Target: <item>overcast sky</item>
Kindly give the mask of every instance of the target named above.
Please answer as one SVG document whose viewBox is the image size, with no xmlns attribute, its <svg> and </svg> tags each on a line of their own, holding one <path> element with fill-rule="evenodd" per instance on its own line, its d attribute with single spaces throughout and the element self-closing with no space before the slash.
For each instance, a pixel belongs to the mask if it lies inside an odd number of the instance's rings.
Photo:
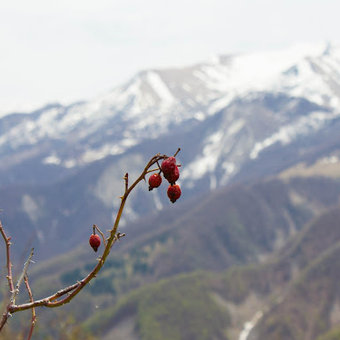
<svg viewBox="0 0 340 340">
<path fill-rule="evenodd" d="M 155 0 L 29 0 L 0 0 L 0 115 L 15 110 L 30 110 L 50 102 L 70 103 L 74 101 L 90 99 L 108 91 L 126 80 L 140 69 L 185 65 L 205 60 L 217 54 L 233 53 L 283 48 L 301 42 L 339 41 L 340 23 L 340 0 L 173 0 L 169 1 Z"/>
</svg>

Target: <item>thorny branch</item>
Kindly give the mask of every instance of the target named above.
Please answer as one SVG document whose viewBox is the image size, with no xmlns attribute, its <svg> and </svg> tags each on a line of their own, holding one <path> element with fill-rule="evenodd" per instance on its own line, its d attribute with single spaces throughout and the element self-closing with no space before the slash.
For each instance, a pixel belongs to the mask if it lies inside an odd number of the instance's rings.
<svg viewBox="0 0 340 340">
<path fill-rule="evenodd" d="M 137 185 L 140 181 L 145 180 L 145 177 L 148 173 L 160 170 L 159 161 L 169 157 L 165 155 L 157 154 L 151 158 L 138 178 L 129 186 L 129 177 L 127 172 L 124 177 L 125 187 L 124 195 L 120 197 L 121 201 L 113 226 L 109 231 L 109 235 L 107 239 L 96 225 L 92 225 L 101 235 L 104 241 L 105 247 L 102 254 L 93 270 L 85 277 L 81 280 L 73 284 L 58 291 L 52 295 L 38 300 L 34 300 L 27 278 L 27 269 L 33 255 L 33 249 L 24 267 L 23 271 L 18 281 L 16 288 L 14 289 L 11 267 L 10 254 L 10 238 L 6 236 L 0 220 L 0 232 L 6 244 L 7 268 L 8 273 L 7 278 L 10 292 L 12 295 L 0 322 L 0 332 L 11 314 L 28 309 L 32 309 L 32 315 L 31 326 L 28 340 L 30 340 L 36 320 L 35 308 L 42 306 L 53 308 L 58 307 L 70 302 L 97 274 L 103 266 L 107 258 L 114 243 L 125 235 L 121 233 L 117 232 L 119 224 L 127 198 L 131 192 Z M 15 298 L 18 292 L 22 280 L 24 280 L 30 298 L 30 302 L 17 305 L 15 303 Z M 176 156 L 180 150 L 179 147 L 174 156 Z M 156 164 L 157 168 L 149 169 Z"/>
</svg>

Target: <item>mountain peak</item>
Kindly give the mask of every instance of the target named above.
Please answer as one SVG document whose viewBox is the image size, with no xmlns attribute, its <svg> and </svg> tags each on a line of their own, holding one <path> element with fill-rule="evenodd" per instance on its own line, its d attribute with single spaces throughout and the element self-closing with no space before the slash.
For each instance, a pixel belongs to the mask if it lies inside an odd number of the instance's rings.
<svg viewBox="0 0 340 340">
<path fill-rule="evenodd" d="M 209 61 L 180 68 L 149 69 L 138 73 L 128 81 L 110 92 L 93 100 L 68 106 L 46 107 L 22 118 L 12 119 L 10 125 L 0 118 L 0 155 L 6 155 L 27 148 L 34 148 L 37 155 L 43 151 L 39 145 L 45 144 L 59 145 L 50 152 L 45 151 L 42 160 L 43 164 L 56 164 L 70 168 L 85 165 L 111 155 L 121 154 L 145 140 L 157 138 L 166 135 L 172 129 L 177 129 L 187 122 L 202 122 L 226 109 L 236 102 L 262 101 L 264 94 L 271 94 L 273 99 L 283 94 L 286 98 L 301 98 L 333 114 L 314 114 L 311 120 L 294 117 L 287 112 L 279 119 L 267 116 L 267 124 L 277 127 L 268 134 L 264 133 L 261 137 L 254 137 L 252 150 L 247 149 L 245 157 L 255 159 L 261 151 L 274 143 L 290 140 L 282 135 L 299 136 L 301 131 L 310 131 L 305 126 L 321 126 L 322 122 L 334 118 L 340 111 L 340 48 L 335 45 L 323 44 L 299 44 L 283 50 L 217 56 Z M 236 116 L 230 113 L 224 131 L 214 131 L 210 136 L 202 137 L 206 150 L 217 152 L 212 163 L 205 157 L 209 165 L 200 168 L 200 173 L 213 172 L 224 148 L 218 146 L 221 141 L 232 142 L 243 129 L 253 129 L 253 116 Z M 229 160 L 224 163 L 224 172 L 237 173 L 236 163 Z M 292 111 L 295 102 L 291 99 Z M 220 141 L 214 142 L 218 135 Z M 228 138 L 226 131 L 231 131 Z"/>
</svg>

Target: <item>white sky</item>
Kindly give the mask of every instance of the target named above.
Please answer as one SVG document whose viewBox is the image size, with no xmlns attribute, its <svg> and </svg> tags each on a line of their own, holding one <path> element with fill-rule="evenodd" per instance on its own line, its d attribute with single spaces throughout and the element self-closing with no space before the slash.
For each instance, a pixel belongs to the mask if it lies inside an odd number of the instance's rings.
<svg viewBox="0 0 340 340">
<path fill-rule="evenodd" d="M 7 112 L 33 109 L 50 102 L 59 102 L 66 104 L 79 100 L 90 99 L 109 90 L 123 82 L 140 69 L 185 65 L 204 60 L 216 54 L 222 54 L 282 48 L 301 42 L 339 41 L 340 23 L 340 0 L 173 0 L 169 1 L 153 0 L 0 0 L 0 116 Z"/>
</svg>

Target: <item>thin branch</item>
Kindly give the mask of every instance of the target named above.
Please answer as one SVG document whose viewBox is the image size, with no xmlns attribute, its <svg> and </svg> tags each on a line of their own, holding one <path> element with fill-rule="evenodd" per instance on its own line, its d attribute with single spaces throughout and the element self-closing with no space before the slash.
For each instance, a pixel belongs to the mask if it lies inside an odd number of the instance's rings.
<svg viewBox="0 0 340 340">
<path fill-rule="evenodd" d="M 174 157 L 176 157 L 178 153 L 179 153 L 181 149 L 179 147 L 174 155 Z"/>
<path fill-rule="evenodd" d="M 19 292 L 19 289 L 22 282 L 27 274 L 28 267 L 31 262 L 32 262 L 32 258 L 34 253 L 34 248 L 32 248 L 29 256 L 27 260 L 24 264 L 23 270 L 19 278 L 15 288 L 13 292 L 10 300 L 13 305 L 15 302 L 15 300 Z"/>
<path fill-rule="evenodd" d="M 115 236 L 112 242 L 111 247 L 111 249 L 116 242 L 117 241 L 118 241 L 123 237 L 127 235 L 124 233 L 122 233 L 118 232 Z"/>
<path fill-rule="evenodd" d="M 119 231 L 116 235 L 115 239 L 118 240 L 119 240 L 123 237 L 127 235 L 124 233 L 120 233 Z"/>
<path fill-rule="evenodd" d="M 33 306 L 32 311 L 31 325 L 30 330 L 27 339 L 27 340 L 31 340 L 31 339 L 35 325 L 36 321 L 36 314 L 35 309 Z M 28 278 L 27 273 L 24 277 L 24 282 L 28 292 L 29 297 L 31 302 L 35 302 L 34 301 L 31 289 L 28 280 Z"/>
<path fill-rule="evenodd" d="M 125 192 L 127 192 L 128 188 L 128 173 L 126 173 L 124 177 L 125 185 Z"/>
<path fill-rule="evenodd" d="M 9 309 L 7 305 L 6 309 L 2 315 L 2 317 L 0 323 L 0 333 L 2 329 L 6 323 L 8 319 L 11 315 L 11 312 L 10 314 Z"/>
<path fill-rule="evenodd" d="M 115 236 L 115 237 L 112 243 L 111 247 L 111 249 L 113 245 L 114 245 L 116 241 L 118 241 L 123 237 L 127 235 L 124 233 L 122 233 L 118 232 Z"/>
<path fill-rule="evenodd" d="M 67 287 L 60 290 L 54 294 L 42 300 L 53 301 L 61 297 L 66 294 L 75 289 L 79 286 L 80 282 L 78 280 L 78 282 L 72 285 Z"/>
<path fill-rule="evenodd" d="M 7 236 L 3 228 L 2 223 L 0 220 L 0 232 L 4 240 L 6 247 L 6 256 L 7 276 L 6 276 L 8 283 L 9 287 L 9 291 L 12 295 L 14 291 L 14 287 L 12 273 L 12 264 L 10 258 L 10 249 L 11 241 L 10 243 L 11 238 Z M 10 301 L 2 315 L 0 322 L 0 332 L 11 315 L 9 311 L 9 306 L 11 303 Z"/>
<path fill-rule="evenodd" d="M 6 252 L 7 272 L 7 278 L 9 286 L 9 289 L 11 293 L 14 291 L 14 287 L 12 273 L 12 264 L 10 258 L 10 249 L 11 241 L 10 243 L 11 237 L 7 237 L 3 228 L 1 221 L 0 222 L 0 232 L 5 242 L 6 248 Z"/>
<path fill-rule="evenodd" d="M 159 171 L 159 168 L 153 168 L 155 169 L 151 169 L 146 172 L 146 174 L 153 172 Z"/>
<path fill-rule="evenodd" d="M 94 224 L 93 227 L 94 229 L 98 231 L 98 232 L 101 236 L 103 240 L 104 245 L 106 246 L 107 242 L 106 241 L 105 235 L 104 234 L 97 225 Z"/>
</svg>

